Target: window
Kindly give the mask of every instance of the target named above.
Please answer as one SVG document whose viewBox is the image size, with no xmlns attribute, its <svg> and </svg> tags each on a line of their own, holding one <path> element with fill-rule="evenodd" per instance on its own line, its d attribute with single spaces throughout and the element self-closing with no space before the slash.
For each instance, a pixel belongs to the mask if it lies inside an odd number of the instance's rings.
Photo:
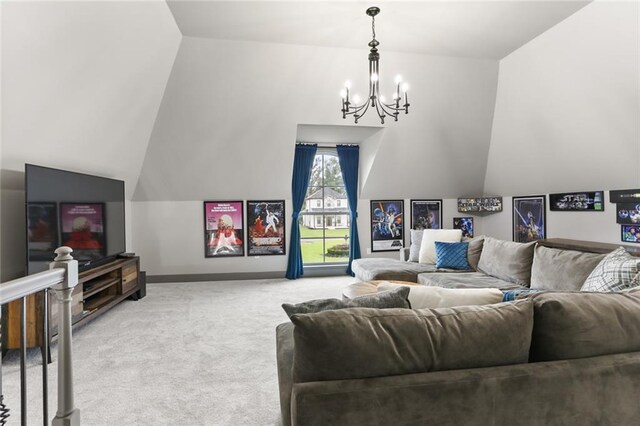
<svg viewBox="0 0 640 426">
<path fill-rule="evenodd" d="M 350 218 L 342 175 L 336 151 L 318 149 L 313 166 L 306 196 L 307 200 L 316 199 L 315 208 L 302 211 L 300 223 L 302 256 L 305 265 L 347 263 L 349 258 Z"/>
</svg>

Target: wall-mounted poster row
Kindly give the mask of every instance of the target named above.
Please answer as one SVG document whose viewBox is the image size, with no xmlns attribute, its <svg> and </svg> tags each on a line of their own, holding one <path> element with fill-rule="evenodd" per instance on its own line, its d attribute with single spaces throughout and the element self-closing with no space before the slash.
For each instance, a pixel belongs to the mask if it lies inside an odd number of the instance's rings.
<svg viewBox="0 0 640 426">
<path fill-rule="evenodd" d="M 244 212 L 242 201 L 204 201 L 204 244 L 205 258 L 245 256 Z M 285 200 L 273 200 L 261 201 L 247 201 L 247 244 L 249 256 L 280 255 L 286 254 L 285 224 Z"/>
</svg>

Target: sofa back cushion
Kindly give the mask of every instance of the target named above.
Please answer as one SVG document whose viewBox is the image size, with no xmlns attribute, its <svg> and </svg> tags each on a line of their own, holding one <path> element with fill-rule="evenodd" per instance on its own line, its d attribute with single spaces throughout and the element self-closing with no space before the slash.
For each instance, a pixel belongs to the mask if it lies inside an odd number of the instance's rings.
<svg viewBox="0 0 640 426">
<path fill-rule="evenodd" d="M 481 254 L 483 249 L 484 241 L 485 236 L 479 236 L 469 239 L 463 239 L 463 241 L 467 241 L 469 243 L 467 256 L 469 265 L 473 270 L 477 270 L 478 265 Z"/>
<path fill-rule="evenodd" d="M 478 264 L 478 271 L 497 278 L 523 286 L 529 286 L 531 278 L 531 270 L 534 252 L 534 248 L 535 242 L 527 243 L 522 243 L 500 240 L 486 236 Z"/>
<path fill-rule="evenodd" d="M 460 242 L 462 237 L 462 231 L 458 229 L 426 229 L 424 231 L 419 253 L 419 262 L 422 263 L 436 264 L 436 260 L 435 241 L 447 242 Z"/>
<path fill-rule="evenodd" d="M 589 275 L 605 256 L 604 254 L 588 253 L 571 250 L 565 250 L 545 247 L 540 245 L 536 245 L 534 255 L 531 274 L 531 289 L 546 289 L 551 290 L 574 291 L 580 290 Z"/>
<path fill-rule="evenodd" d="M 292 315 L 291 320 L 295 325 L 293 375 L 294 382 L 303 382 L 375 377 L 435 371 L 516 364 L 528 361 L 533 317 L 532 303 L 528 300 L 489 305 L 417 310 L 356 308 L 309 314 Z"/>
<path fill-rule="evenodd" d="M 581 358 L 620 353 L 640 351 L 640 293 L 627 292 L 623 293 L 560 293 L 546 292 L 528 297 L 534 302 L 534 324 L 530 358 L 531 362 Z"/>
<path fill-rule="evenodd" d="M 418 262 L 419 260 L 420 247 L 421 247 L 423 235 L 424 230 L 420 230 L 410 229 L 410 246 L 409 257 L 408 261 L 413 262 Z"/>
</svg>

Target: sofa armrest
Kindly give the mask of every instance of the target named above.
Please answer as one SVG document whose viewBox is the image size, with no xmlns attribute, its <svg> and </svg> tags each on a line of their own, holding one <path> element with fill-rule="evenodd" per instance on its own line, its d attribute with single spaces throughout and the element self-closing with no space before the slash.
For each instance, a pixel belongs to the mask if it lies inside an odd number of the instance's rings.
<svg viewBox="0 0 640 426">
<path fill-rule="evenodd" d="M 410 248 L 408 247 L 404 247 L 400 249 L 399 253 L 399 257 L 401 261 L 407 261 L 409 260 Z"/>
</svg>

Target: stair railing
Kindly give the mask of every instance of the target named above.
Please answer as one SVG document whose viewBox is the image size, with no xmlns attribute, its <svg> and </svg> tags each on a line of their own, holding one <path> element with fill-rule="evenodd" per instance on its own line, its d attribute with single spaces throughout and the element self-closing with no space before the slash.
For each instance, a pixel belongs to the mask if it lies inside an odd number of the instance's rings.
<svg viewBox="0 0 640 426">
<path fill-rule="evenodd" d="M 64 246 L 54 250 L 57 256 L 49 266 L 49 270 L 0 284 L 0 306 L 21 299 L 20 332 L 20 361 L 21 425 L 27 426 L 27 397 L 26 352 L 27 348 L 26 333 L 26 306 L 27 296 L 40 292 L 44 294 L 44 304 L 46 311 L 43 323 L 43 356 L 42 371 L 43 393 L 43 425 L 48 426 L 48 377 L 47 368 L 49 356 L 48 337 L 49 330 L 48 319 L 48 294 L 50 290 L 55 293 L 59 309 L 58 340 L 58 405 L 56 414 L 51 422 L 51 426 L 80 426 L 80 410 L 74 406 L 72 347 L 72 330 L 71 295 L 78 282 L 78 262 L 71 257 L 72 248 Z M 10 412 L 3 402 L 2 387 L 2 367 L 0 354 L 0 426 L 4 426 L 8 420 Z"/>
</svg>

